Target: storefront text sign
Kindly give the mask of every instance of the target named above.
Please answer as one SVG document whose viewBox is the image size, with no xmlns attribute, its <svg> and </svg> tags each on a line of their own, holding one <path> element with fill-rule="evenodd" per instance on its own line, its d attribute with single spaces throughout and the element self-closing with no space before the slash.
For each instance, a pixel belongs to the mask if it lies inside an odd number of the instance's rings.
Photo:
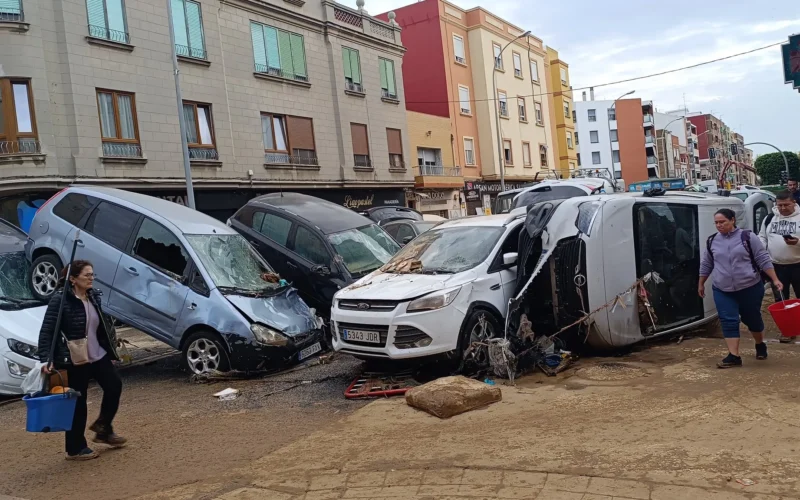
<svg viewBox="0 0 800 500">
<path fill-rule="evenodd" d="M 373 206 L 374 195 L 370 195 L 362 198 L 355 198 L 349 194 L 344 197 L 344 201 L 343 205 L 347 208 L 354 209 L 358 209 Z"/>
</svg>

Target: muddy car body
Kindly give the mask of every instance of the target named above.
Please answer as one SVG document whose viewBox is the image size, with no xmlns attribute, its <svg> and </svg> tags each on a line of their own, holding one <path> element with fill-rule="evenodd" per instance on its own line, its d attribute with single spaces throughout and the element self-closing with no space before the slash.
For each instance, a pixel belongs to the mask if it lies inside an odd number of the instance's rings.
<svg viewBox="0 0 800 500">
<path fill-rule="evenodd" d="M 517 290 L 511 302 L 507 334 L 516 335 L 523 313 L 532 323 L 536 336 L 557 334 L 565 343 L 574 347 L 586 342 L 596 348 L 613 348 L 633 344 L 649 338 L 671 334 L 696 327 L 714 319 L 716 312 L 710 287 L 704 300 L 697 295 L 700 260 L 708 237 L 715 232 L 713 216 L 719 208 L 732 208 L 739 216 L 742 228 L 747 226 L 743 203 L 738 198 L 679 192 L 648 198 L 636 193 L 584 197 L 541 203 L 530 208 L 519 242 Z M 643 307 L 638 297 L 638 283 L 646 277 L 643 286 L 652 309 Z M 596 311 L 587 321 L 586 312 Z"/>
</svg>

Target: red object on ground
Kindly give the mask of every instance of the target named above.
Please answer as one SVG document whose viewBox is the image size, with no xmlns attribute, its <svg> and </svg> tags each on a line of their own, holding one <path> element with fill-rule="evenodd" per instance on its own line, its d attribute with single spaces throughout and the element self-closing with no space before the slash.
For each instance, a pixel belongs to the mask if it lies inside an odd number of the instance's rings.
<svg viewBox="0 0 800 500">
<path fill-rule="evenodd" d="M 392 374 L 364 373 L 355 379 L 345 391 L 344 395 L 348 399 L 386 397 L 403 395 L 411 388 L 419 385 L 410 374 Z"/>
<path fill-rule="evenodd" d="M 792 307 L 786 307 L 795 304 L 800 304 L 800 299 L 790 299 L 770 305 L 768 309 L 781 333 L 785 337 L 793 337 L 800 336 L 800 305 L 796 305 Z"/>
</svg>

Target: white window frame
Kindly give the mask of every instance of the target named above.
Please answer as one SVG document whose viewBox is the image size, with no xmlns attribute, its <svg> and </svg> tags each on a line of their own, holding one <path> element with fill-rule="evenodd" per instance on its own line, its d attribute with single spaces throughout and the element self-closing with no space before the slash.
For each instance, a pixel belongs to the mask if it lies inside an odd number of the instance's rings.
<svg viewBox="0 0 800 500">
<path fill-rule="evenodd" d="M 594 144 L 598 144 L 599 142 L 599 132 L 597 131 L 590 131 L 590 143 Z"/>
<path fill-rule="evenodd" d="M 570 149 L 574 149 L 573 142 L 573 135 L 571 131 L 567 131 L 566 134 L 567 143 L 567 147 Z"/>
<path fill-rule="evenodd" d="M 537 125 L 542 125 L 544 124 L 543 115 L 542 103 L 537 101 L 534 101 L 535 118 Z"/>
<path fill-rule="evenodd" d="M 597 165 L 602 164 L 602 159 L 601 154 L 602 153 L 594 151 L 596 152 L 592 152 L 592 163 L 593 165 Z M 596 163 L 595 160 L 595 155 L 598 155 L 596 156 L 598 160 Z"/>
<path fill-rule="evenodd" d="M 521 62 L 521 54 L 514 52 L 512 52 L 512 57 L 514 69 L 515 76 L 519 78 L 523 78 L 523 72 Z"/>
<path fill-rule="evenodd" d="M 465 53 L 466 51 L 464 39 L 459 35 L 453 33 L 453 43 L 454 59 L 457 63 L 466 65 L 466 57 Z M 461 46 L 462 54 L 458 55 L 456 39 L 461 42 Z"/>
<path fill-rule="evenodd" d="M 530 142 L 522 141 L 522 145 L 523 167 L 531 167 L 532 165 L 531 153 L 530 146 Z M 526 155 L 527 152 L 527 157 Z"/>
<path fill-rule="evenodd" d="M 532 82 L 539 83 L 539 77 L 538 62 L 534 60 L 530 60 L 531 80 Z"/>
<path fill-rule="evenodd" d="M 459 96 L 459 105 L 461 114 L 468 115 L 472 115 L 471 106 L 471 96 L 469 87 L 458 84 Z M 464 106 L 464 101 L 462 100 L 461 91 L 462 89 L 466 91 L 467 95 L 466 108 Z M 468 110 L 465 112 L 464 110 Z"/>
<path fill-rule="evenodd" d="M 475 141 L 473 137 L 468 137 L 463 137 L 463 142 L 465 161 L 465 165 L 470 166 L 476 166 L 475 153 Z M 472 161 L 469 160 L 469 155 L 467 155 L 467 151 L 470 151 L 472 154 Z M 468 140 L 471 144 L 471 148 L 467 149 L 466 145 Z"/>
<path fill-rule="evenodd" d="M 562 67 L 560 69 L 560 73 L 561 81 L 563 85 L 567 85 L 567 73 L 566 68 Z"/>
<path fill-rule="evenodd" d="M 517 97 L 518 108 L 519 120 L 522 122 L 528 122 L 527 115 L 527 108 L 525 100 L 523 97 Z"/>
</svg>

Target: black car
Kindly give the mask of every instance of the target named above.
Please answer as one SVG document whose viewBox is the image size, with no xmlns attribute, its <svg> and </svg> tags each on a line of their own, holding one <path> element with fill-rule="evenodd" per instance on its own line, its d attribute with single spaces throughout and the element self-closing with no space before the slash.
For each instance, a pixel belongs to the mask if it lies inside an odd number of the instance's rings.
<svg viewBox="0 0 800 500">
<path fill-rule="evenodd" d="M 333 296 L 337 291 L 382 266 L 399 250 L 398 244 L 381 228 L 370 220 L 347 208 L 312 196 L 286 192 L 265 195 L 251 200 L 228 221 L 229 225 L 246 237 L 278 273 L 298 290 L 302 298 L 322 316 L 329 317 Z"/>
<path fill-rule="evenodd" d="M 408 219 L 398 219 L 386 223 L 381 226 L 396 242 L 402 246 L 410 241 L 420 234 L 427 231 L 441 222 L 437 221 L 420 221 Z"/>
<path fill-rule="evenodd" d="M 377 207 L 374 207 L 360 213 L 382 226 L 392 221 L 401 219 L 408 220 L 422 221 L 423 217 L 421 213 L 411 208 L 396 206 L 381 206 Z"/>
</svg>

